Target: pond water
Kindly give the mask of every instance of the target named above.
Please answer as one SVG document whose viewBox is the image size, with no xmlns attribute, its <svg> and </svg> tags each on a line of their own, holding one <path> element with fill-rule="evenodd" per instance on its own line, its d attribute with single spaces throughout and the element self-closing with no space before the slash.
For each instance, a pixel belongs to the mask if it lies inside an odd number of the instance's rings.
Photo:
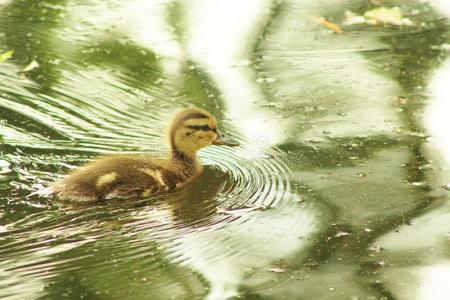
<svg viewBox="0 0 450 300">
<path fill-rule="evenodd" d="M 450 207 L 448 203 L 450 176 L 448 102 L 449 5 L 444 1 L 336 1 L 202 0 L 188 1 L 0 0 L 0 260 L 0 298 L 13 299 L 448 299 L 450 292 Z M 185 188 L 152 198 L 79 205 L 62 203 L 39 192 L 74 167 L 105 153 L 165 151 L 165 127 L 176 110 L 191 106 L 203 107 L 216 115 L 221 129 L 241 143 L 237 148 L 208 147 L 199 154 L 206 166 L 203 176 Z M 400 7 L 404 24 L 373 24 L 363 14 L 381 7 Z M 350 24 L 352 11 L 361 24 Z"/>
</svg>

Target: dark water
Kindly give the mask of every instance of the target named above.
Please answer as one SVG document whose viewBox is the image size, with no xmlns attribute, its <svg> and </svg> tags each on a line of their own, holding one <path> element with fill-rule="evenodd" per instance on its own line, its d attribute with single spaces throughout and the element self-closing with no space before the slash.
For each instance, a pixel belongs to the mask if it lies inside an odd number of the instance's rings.
<svg viewBox="0 0 450 300">
<path fill-rule="evenodd" d="M 449 23 L 439 9 L 421 1 L 141 1 L 56 1 L 13 0 L 0 2 L 0 54 L 13 50 L 13 56 L 0 64 L 0 298 L 13 299 L 226 299 L 232 297 L 247 299 L 447 299 L 450 263 L 448 191 L 440 186 L 450 182 L 448 163 L 432 135 L 446 130 L 426 114 L 434 98 L 431 82 L 448 57 Z M 147 199 L 80 205 L 64 204 L 36 193 L 71 169 L 104 153 L 164 151 L 165 126 L 175 110 L 189 106 L 204 107 L 217 116 L 221 128 L 242 144 L 236 148 L 211 147 L 201 152 L 206 171 L 197 181 L 176 192 Z M 344 25 L 346 9 L 359 15 L 378 6 L 397 7 L 415 24 L 411 26 Z M 313 17 L 323 17 L 341 26 L 343 33 L 338 34 L 314 21 Z"/>
</svg>

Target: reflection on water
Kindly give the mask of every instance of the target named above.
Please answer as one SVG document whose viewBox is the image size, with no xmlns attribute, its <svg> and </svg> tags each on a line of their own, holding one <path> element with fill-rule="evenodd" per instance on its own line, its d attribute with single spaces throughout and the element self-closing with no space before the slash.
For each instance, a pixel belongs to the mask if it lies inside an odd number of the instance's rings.
<svg viewBox="0 0 450 300">
<path fill-rule="evenodd" d="M 0 297 L 10 299 L 82 299 L 224 299 L 236 296 L 247 299 L 447 299 L 448 249 L 448 191 L 440 187 L 449 183 L 446 123 L 446 77 L 448 73 L 448 23 L 439 10 L 446 6 L 433 7 L 422 1 L 382 1 L 385 7 L 399 6 L 404 16 L 414 21 L 414 26 L 343 25 L 347 9 L 359 15 L 382 4 L 377 1 L 209 1 L 47 1 L 13 0 L 0 2 L 0 54 L 13 49 L 13 57 L 0 63 Z M 78 205 L 58 202 L 36 193 L 72 168 L 102 153 L 164 151 L 165 126 L 176 109 L 192 105 L 204 107 L 217 115 L 221 128 L 240 142 L 240 148 L 208 148 L 201 153 L 206 173 L 182 190 L 148 199 Z M 343 28 L 339 35 L 314 21 L 318 15 Z M 34 60 L 40 66 L 27 72 L 26 68 Z"/>
</svg>

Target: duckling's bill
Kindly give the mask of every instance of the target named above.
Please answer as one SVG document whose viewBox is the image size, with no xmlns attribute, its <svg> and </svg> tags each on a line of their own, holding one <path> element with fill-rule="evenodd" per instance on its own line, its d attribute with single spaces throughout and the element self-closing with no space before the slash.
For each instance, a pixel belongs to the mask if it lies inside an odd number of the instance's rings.
<svg viewBox="0 0 450 300">
<path fill-rule="evenodd" d="M 224 134 L 219 133 L 216 139 L 212 141 L 212 144 L 215 145 L 221 145 L 234 147 L 235 146 L 239 146 L 239 143 L 236 141 L 228 137 L 223 135 Z"/>
</svg>

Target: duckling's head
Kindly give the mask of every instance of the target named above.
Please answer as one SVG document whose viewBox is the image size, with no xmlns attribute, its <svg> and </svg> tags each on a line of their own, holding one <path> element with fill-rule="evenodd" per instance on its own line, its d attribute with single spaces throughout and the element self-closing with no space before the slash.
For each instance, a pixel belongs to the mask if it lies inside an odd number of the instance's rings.
<svg viewBox="0 0 450 300">
<path fill-rule="evenodd" d="M 200 149 L 212 144 L 221 145 L 231 145 L 218 138 L 219 136 L 216 119 L 208 112 L 206 110 L 198 108 L 189 108 L 178 113 L 173 120 L 170 127 L 169 135 L 172 151 L 175 151 L 187 154 L 193 154 Z"/>
</svg>

